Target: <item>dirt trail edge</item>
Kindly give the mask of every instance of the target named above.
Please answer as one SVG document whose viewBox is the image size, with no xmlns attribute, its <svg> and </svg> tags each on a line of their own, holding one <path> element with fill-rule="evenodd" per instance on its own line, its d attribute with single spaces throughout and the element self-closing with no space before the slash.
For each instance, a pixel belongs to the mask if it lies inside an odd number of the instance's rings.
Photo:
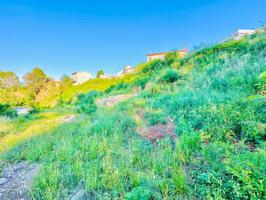
<svg viewBox="0 0 266 200">
<path fill-rule="evenodd" d="M 135 93 L 133 94 L 128 94 L 118 95 L 110 96 L 96 100 L 96 104 L 99 106 L 106 107 L 111 107 L 123 101 L 133 97 L 137 95 Z"/>
<path fill-rule="evenodd" d="M 21 162 L 14 164 L 10 165 L 5 168 L 0 176 L 0 200 L 30 200 L 30 193 L 31 187 L 35 177 L 38 173 L 40 169 L 40 165 L 38 164 L 31 164 L 27 162 Z"/>
</svg>

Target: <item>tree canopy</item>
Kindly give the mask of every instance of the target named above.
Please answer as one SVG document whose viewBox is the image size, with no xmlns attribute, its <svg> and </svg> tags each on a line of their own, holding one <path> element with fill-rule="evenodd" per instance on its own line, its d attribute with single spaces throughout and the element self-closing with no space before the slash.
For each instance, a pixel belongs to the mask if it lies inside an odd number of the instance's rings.
<svg viewBox="0 0 266 200">
<path fill-rule="evenodd" d="M 103 70 L 99 70 L 97 73 L 96 77 L 99 78 L 100 78 L 101 75 L 104 75 L 104 71 Z"/>
<path fill-rule="evenodd" d="M 0 88 L 4 89 L 17 87 L 19 84 L 19 79 L 15 73 L 13 72 L 4 72 L 0 71 Z"/>
</svg>

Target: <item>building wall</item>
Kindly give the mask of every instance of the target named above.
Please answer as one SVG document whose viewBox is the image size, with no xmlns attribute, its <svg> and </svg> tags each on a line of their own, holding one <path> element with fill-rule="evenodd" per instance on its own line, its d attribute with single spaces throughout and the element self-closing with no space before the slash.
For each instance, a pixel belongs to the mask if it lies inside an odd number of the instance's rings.
<svg viewBox="0 0 266 200">
<path fill-rule="evenodd" d="M 149 62 L 155 60 L 155 59 L 164 60 L 166 54 L 162 54 L 160 55 L 151 55 L 147 57 L 147 61 Z"/>
<path fill-rule="evenodd" d="M 81 84 L 84 83 L 89 80 L 92 79 L 92 75 L 90 73 L 84 72 L 75 72 L 77 73 L 73 73 L 71 77 L 75 85 Z"/>
<path fill-rule="evenodd" d="M 147 62 L 149 62 L 155 60 L 155 59 L 164 60 L 165 57 L 167 53 L 161 53 L 163 54 L 148 55 L 147 58 Z M 188 53 L 186 52 L 181 51 L 177 53 L 182 57 L 183 57 Z"/>
<path fill-rule="evenodd" d="M 234 39 L 237 40 L 239 40 L 246 35 L 251 35 L 255 33 L 255 30 L 238 30 L 234 35 Z"/>
</svg>

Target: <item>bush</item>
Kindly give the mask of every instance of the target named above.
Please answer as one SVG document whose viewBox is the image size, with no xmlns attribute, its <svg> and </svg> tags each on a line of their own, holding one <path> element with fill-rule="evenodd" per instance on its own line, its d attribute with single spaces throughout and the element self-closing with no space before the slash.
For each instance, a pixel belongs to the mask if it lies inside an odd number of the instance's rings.
<svg viewBox="0 0 266 200">
<path fill-rule="evenodd" d="M 119 83 L 115 85 L 113 85 L 106 89 L 105 92 L 106 93 L 108 94 L 112 92 L 112 91 L 123 90 L 127 89 L 129 86 L 129 84 L 125 83 L 121 82 L 123 83 Z"/>
<path fill-rule="evenodd" d="M 99 93 L 96 91 L 92 91 L 86 94 L 82 94 L 78 95 L 77 100 L 76 107 L 79 113 L 84 113 L 89 114 L 94 113 L 97 109 L 97 107 L 95 103 L 95 99 L 98 95 Z"/>
<path fill-rule="evenodd" d="M 171 52 L 167 54 L 166 54 L 164 62 L 167 63 L 165 64 L 169 66 L 176 62 L 178 62 L 178 61 L 181 57 L 178 52 Z"/>
<path fill-rule="evenodd" d="M 256 152 L 254 153 L 250 152 L 246 152 L 237 155 L 231 158 L 226 161 L 226 165 L 227 169 L 233 176 L 238 182 L 234 189 L 234 193 L 238 194 L 238 198 L 249 199 L 265 199 L 266 183 L 265 171 L 266 167 L 266 160 L 265 156 L 263 152 Z"/>
<path fill-rule="evenodd" d="M 135 81 L 134 84 L 136 86 L 138 86 L 142 88 L 140 89 L 144 89 L 146 85 L 150 78 L 148 77 L 143 77 L 145 78 L 140 78 Z"/>
<path fill-rule="evenodd" d="M 100 135 L 108 136 L 116 134 L 122 134 L 123 136 L 128 135 L 128 136 L 132 135 L 135 131 L 135 124 L 131 117 L 126 114 L 127 113 L 119 112 L 116 112 L 112 113 L 106 113 L 96 114 L 95 119 L 99 118 L 102 120 L 94 120 L 90 126 L 90 129 L 89 127 L 91 133 L 102 134 Z"/>
<path fill-rule="evenodd" d="M 10 117 L 12 118 L 17 117 L 17 113 L 16 110 L 13 109 L 9 106 L 11 105 L 5 104 L 0 104 L 0 116 L 5 116 Z"/>
<path fill-rule="evenodd" d="M 178 80 L 179 78 L 180 80 L 180 76 L 179 74 L 176 70 L 170 69 L 169 68 L 161 78 L 160 77 L 160 82 L 167 83 L 172 83 Z"/>
<path fill-rule="evenodd" d="M 146 185 L 146 183 L 144 186 L 140 186 L 136 187 L 130 192 L 126 194 L 125 199 L 128 200 L 140 200 L 138 199 L 147 200 L 154 199 L 154 200 L 158 199 L 162 199 L 161 194 L 155 189 L 151 186 L 150 186 L 151 184 Z"/>
<path fill-rule="evenodd" d="M 142 72 L 145 73 L 151 73 L 162 69 L 166 67 L 165 64 L 165 62 L 161 60 L 155 60 L 147 64 L 147 66 L 144 66 L 146 67 L 142 69 Z"/>
<path fill-rule="evenodd" d="M 155 125 L 160 123 L 161 124 L 166 124 L 167 122 L 167 114 L 160 111 L 154 111 L 150 112 L 145 112 L 144 117 L 149 124 L 150 125 Z"/>
</svg>

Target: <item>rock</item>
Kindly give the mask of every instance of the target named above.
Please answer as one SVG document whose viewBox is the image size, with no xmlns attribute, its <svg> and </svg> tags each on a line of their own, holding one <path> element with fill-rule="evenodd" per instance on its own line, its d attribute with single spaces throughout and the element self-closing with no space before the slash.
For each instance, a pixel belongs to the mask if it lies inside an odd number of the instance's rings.
<svg viewBox="0 0 266 200">
<path fill-rule="evenodd" d="M 7 181 L 7 179 L 3 177 L 1 178 L 0 179 L 0 185 L 6 183 Z"/>
<path fill-rule="evenodd" d="M 77 189 L 73 195 L 70 200 L 83 200 L 86 196 L 85 190 L 81 188 Z"/>
<path fill-rule="evenodd" d="M 25 162 L 21 162 L 19 163 L 13 164 L 4 168 L 0 180 L 0 199 L 8 199 L 12 200 L 19 199 L 30 200 L 30 194 L 29 194 L 33 181 L 35 177 L 38 173 L 40 168 L 40 165 L 36 164 L 32 164 Z"/>
</svg>

